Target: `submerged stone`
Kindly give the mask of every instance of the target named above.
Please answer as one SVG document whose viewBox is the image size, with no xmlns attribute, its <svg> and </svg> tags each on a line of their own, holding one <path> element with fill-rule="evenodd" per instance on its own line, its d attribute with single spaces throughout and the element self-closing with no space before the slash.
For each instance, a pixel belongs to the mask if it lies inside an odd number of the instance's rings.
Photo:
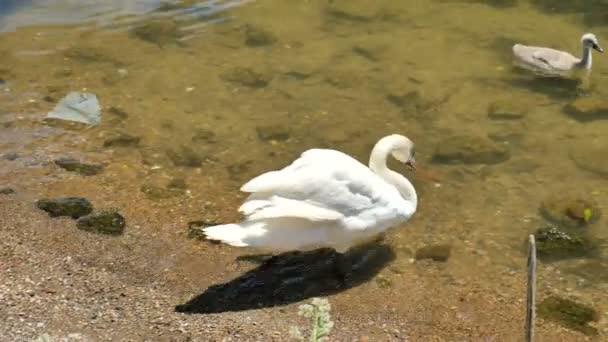
<svg viewBox="0 0 608 342">
<path fill-rule="evenodd" d="M 561 193 L 552 195 L 543 200 L 540 210 L 543 217 L 548 220 L 559 225 L 572 228 L 582 227 L 595 222 L 599 219 L 601 212 L 597 203 L 592 198 L 588 198 L 575 194 Z"/>
<path fill-rule="evenodd" d="M 538 258 L 547 261 L 556 261 L 566 259 L 592 256 L 596 254 L 597 250 L 597 245 L 579 232 L 567 232 L 554 226 L 548 226 L 537 230 L 534 234 L 536 241 Z"/>
<path fill-rule="evenodd" d="M 527 115 L 528 109 L 526 106 L 517 101 L 510 101 L 503 100 L 499 101 L 496 101 L 488 105 L 488 118 L 495 120 L 518 120 L 523 118 Z"/>
<path fill-rule="evenodd" d="M 289 128 L 283 125 L 275 124 L 271 124 L 269 125 L 257 126 L 256 131 L 259 139 L 264 141 L 268 141 L 272 140 L 281 141 L 288 140 L 290 137 L 290 133 Z"/>
<path fill-rule="evenodd" d="M 125 218 L 116 211 L 105 211 L 102 212 L 82 217 L 77 221 L 77 227 L 82 230 L 98 233 L 112 235 L 119 235 L 123 233 L 125 225 Z"/>
<path fill-rule="evenodd" d="M 542 301 L 538 306 L 538 313 L 540 318 L 551 320 L 571 329 L 581 332 L 588 335 L 597 335 L 597 329 L 588 325 L 588 323 L 600 320 L 599 319 L 599 314 L 594 308 L 584 304 L 579 303 L 569 299 L 561 298 L 557 296 L 550 296 Z"/>
<path fill-rule="evenodd" d="M 257 26 L 251 25 L 245 25 L 245 42 L 247 46 L 253 47 L 257 47 L 268 46 L 274 44 L 277 40 L 275 36 L 270 32 L 264 29 Z"/>
<path fill-rule="evenodd" d="M 433 156 L 433 161 L 437 163 L 452 164 L 495 164 L 503 162 L 510 158 L 510 150 L 503 144 L 499 144 L 485 137 L 464 135 L 455 135 L 447 137 L 440 141 Z"/>
<path fill-rule="evenodd" d="M 78 173 L 84 176 L 91 176 L 99 174 L 103 171 L 103 166 L 96 164 L 89 164 L 81 162 L 73 158 L 60 158 L 53 161 L 56 165 L 68 171 Z"/>
<path fill-rule="evenodd" d="M 161 46 L 176 42 L 182 35 L 176 22 L 171 19 L 166 18 L 163 19 L 151 21 L 141 26 L 137 27 L 132 30 L 132 34 L 136 37 L 144 41 Z"/>
<path fill-rule="evenodd" d="M 114 131 L 110 133 L 105 139 L 103 145 L 105 147 L 135 147 L 139 145 L 140 141 L 140 137 L 132 135 L 122 131 Z"/>
<path fill-rule="evenodd" d="M 564 111 L 573 118 L 579 121 L 589 121 L 603 119 L 608 119 L 608 102 L 606 99 L 597 97 L 579 97 L 564 107 Z"/>
<path fill-rule="evenodd" d="M 176 166 L 195 167 L 200 167 L 206 158 L 206 155 L 199 151 L 195 150 L 189 146 L 185 145 L 181 145 L 181 146 L 175 149 L 169 149 L 166 153 L 169 158 Z"/>
<path fill-rule="evenodd" d="M 37 201 L 37 206 L 38 208 L 47 212 L 50 217 L 59 217 L 66 216 L 75 219 L 90 214 L 93 210 L 93 206 L 87 199 L 78 197 L 64 197 L 66 198 L 48 199 L 41 199 Z"/>
<path fill-rule="evenodd" d="M 600 138 L 592 141 L 584 142 L 577 142 L 570 152 L 570 157 L 579 168 L 589 171 L 601 176 L 608 178 L 608 157 L 608 141 L 604 138 Z"/>
<path fill-rule="evenodd" d="M 16 193 L 14 192 L 16 191 L 12 188 L 8 187 L 0 187 L 0 195 L 8 195 Z"/>
<path fill-rule="evenodd" d="M 443 262 L 447 261 L 450 258 L 452 246 L 448 244 L 436 244 L 432 245 L 425 246 L 419 249 L 415 253 L 415 259 L 417 260 L 430 259 L 434 261 Z"/>
<path fill-rule="evenodd" d="M 196 129 L 194 134 L 192 138 L 192 141 L 196 143 L 207 143 L 212 144 L 217 143 L 217 139 L 215 133 L 211 130 L 203 128 L 198 128 L 200 129 Z"/>
<path fill-rule="evenodd" d="M 243 86 L 251 88 L 263 88 L 267 86 L 270 82 L 272 78 L 271 75 L 260 72 L 249 68 L 239 67 L 235 67 L 223 73 L 221 76 L 223 80 Z"/>
<path fill-rule="evenodd" d="M 177 196 L 181 195 L 184 193 L 183 189 L 173 188 L 165 188 L 158 186 L 150 184 L 144 184 L 140 189 L 149 199 L 156 200 L 166 199 Z"/>
</svg>

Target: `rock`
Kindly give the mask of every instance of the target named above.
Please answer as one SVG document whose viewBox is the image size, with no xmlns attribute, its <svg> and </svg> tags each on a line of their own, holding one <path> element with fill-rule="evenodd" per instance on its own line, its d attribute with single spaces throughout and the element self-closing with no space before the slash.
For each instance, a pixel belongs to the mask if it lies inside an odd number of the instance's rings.
<svg viewBox="0 0 608 342">
<path fill-rule="evenodd" d="M 288 127 L 283 125 L 275 124 L 268 125 L 258 126 L 256 128 L 258 138 L 264 141 L 271 141 L 269 140 L 282 141 L 290 139 L 290 132 Z"/>
<path fill-rule="evenodd" d="M 608 283 L 608 262 L 605 260 L 587 260 L 584 262 L 565 269 L 564 272 L 570 273 L 587 280 L 594 284 Z"/>
<path fill-rule="evenodd" d="M 10 161 L 13 161 L 19 158 L 19 154 L 15 152 L 10 152 L 3 155 L 3 158 Z"/>
<path fill-rule="evenodd" d="M 448 244 L 437 244 L 435 245 L 431 245 L 425 246 L 417 250 L 415 254 L 415 259 L 417 260 L 430 259 L 434 261 L 443 262 L 447 261 L 450 258 L 452 246 Z"/>
<path fill-rule="evenodd" d="M 236 180 L 240 180 L 240 176 L 241 176 L 246 173 L 250 170 L 251 164 L 253 164 L 253 161 L 249 160 L 245 160 L 247 161 L 236 162 L 227 166 L 227 169 L 229 173 L 231 178 Z"/>
<path fill-rule="evenodd" d="M 542 260 L 549 261 L 555 261 L 573 258 L 586 257 L 595 255 L 597 251 L 597 246 L 591 241 L 579 232 L 567 232 L 554 226 L 548 226 L 537 230 L 534 234 L 536 241 L 538 257 Z"/>
<path fill-rule="evenodd" d="M 259 27 L 251 25 L 245 25 L 245 42 L 247 46 L 253 47 L 257 47 L 268 46 L 274 44 L 277 40 L 275 36 L 270 32 Z"/>
<path fill-rule="evenodd" d="M 180 178 L 174 178 L 168 183 L 167 188 L 170 189 L 185 190 L 187 189 L 187 185 L 184 179 Z"/>
<path fill-rule="evenodd" d="M 42 210 L 46 211 L 50 217 L 59 217 L 66 216 L 75 219 L 89 214 L 94 210 L 92 205 L 86 198 L 72 197 L 63 197 L 65 198 L 49 199 L 42 199 L 37 201 L 37 207 Z"/>
<path fill-rule="evenodd" d="M 497 101 L 493 102 L 488 105 L 488 118 L 495 120 L 518 120 L 524 118 L 527 114 L 528 110 L 527 106 L 524 105 L 517 101 L 508 101 L 505 100 L 501 101 Z"/>
<path fill-rule="evenodd" d="M 151 184 L 144 184 L 140 189 L 149 199 L 156 200 L 166 199 L 177 196 L 184 194 L 184 189 L 174 188 L 168 188 L 170 187 L 165 188 Z"/>
<path fill-rule="evenodd" d="M 68 171 L 78 173 L 84 176 L 91 176 L 99 174 L 103 171 L 103 166 L 98 164 L 89 164 L 81 162 L 73 158 L 60 158 L 53 161 L 56 165 Z"/>
<path fill-rule="evenodd" d="M 192 148 L 186 145 L 182 145 L 176 149 L 171 149 L 166 152 L 167 155 L 176 166 L 195 167 L 200 167 L 207 157 L 202 151 L 192 149 Z"/>
<path fill-rule="evenodd" d="M 599 319 L 599 313 L 593 308 L 587 305 L 579 303 L 569 299 L 562 298 L 555 296 L 548 297 L 538 304 L 538 313 L 540 318 L 550 320 L 560 324 L 566 327 L 583 333 L 589 335 L 597 335 L 597 330 L 593 327 L 589 326 L 588 323 L 598 321 Z"/>
<path fill-rule="evenodd" d="M 151 21 L 141 26 L 135 28 L 131 31 L 132 35 L 144 41 L 157 45 L 161 47 L 176 42 L 182 35 L 177 24 L 173 19 L 167 18 Z"/>
<path fill-rule="evenodd" d="M 604 138 L 602 138 L 587 142 L 578 143 L 570 150 L 570 157 L 579 168 L 595 173 L 608 179 L 608 157 L 608 141 Z"/>
<path fill-rule="evenodd" d="M 353 53 L 371 62 L 378 62 L 383 59 L 385 53 L 387 49 L 387 46 L 374 40 L 366 40 L 354 45 L 352 49 Z"/>
<path fill-rule="evenodd" d="M 0 187 L 0 195 L 8 195 L 16 193 L 14 192 L 16 191 L 12 188 L 8 187 Z"/>
<path fill-rule="evenodd" d="M 214 132 L 208 129 L 202 128 L 198 128 L 200 129 L 196 129 L 194 134 L 191 140 L 196 143 L 208 143 L 212 144 L 217 143 L 217 141 L 216 136 Z"/>
<path fill-rule="evenodd" d="M 553 223 L 570 228 L 583 227 L 597 221 L 601 215 L 601 211 L 598 205 L 592 198 L 584 197 L 581 195 L 563 192 L 559 192 L 548 197 L 541 203 L 540 211 L 543 217 Z"/>
<path fill-rule="evenodd" d="M 221 77 L 223 80 L 243 86 L 253 88 L 263 88 L 267 86 L 270 82 L 272 78 L 269 74 L 264 74 L 260 72 L 247 68 L 239 67 L 235 67 L 227 71 L 222 74 Z"/>
<path fill-rule="evenodd" d="M 510 158 L 510 151 L 505 145 L 497 143 L 485 137 L 462 135 L 453 135 L 443 139 L 438 145 L 433 156 L 433 162 L 448 164 L 495 164 L 506 161 Z"/>
<path fill-rule="evenodd" d="M 128 118 L 128 113 L 122 109 L 117 107 L 112 107 L 108 108 L 106 112 L 108 116 L 109 121 L 115 124 L 122 122 Z"/>
<path fill-rule="evenodd" d="M 131 135 L 122 131 L 113 131 L 108 134 L 103 143 L 103 147 L 135 147 L 139 145 L 140 141 L 140 137 Z"/>
<path fill-rule="evenodd" d="M 581 122 L 603 119 L 608 119 L 608 101 L 603 98 L 590 96 L 592 97 L 579 97 L 564 107 L 564 111 L 573 118 Z"/>
<path fill-rule="evenodd" d="M 374 2 L 343 0 L 337 0 L 335 1 L 330 1 L 327 10 L 328 14 L 335 19 L 357 22 L 371 22 L 379 13 L 378 3 Z"/>
<path fill-rule="evenodd" d="M 98 233 L 112 235 L 119 235 L 123 233 L 125 226 L 125 218 L 116 211 L 104 211 L 102 212 L 82 217 L 77 221 L 77 227 L 82 230 Z"/>
</svg>

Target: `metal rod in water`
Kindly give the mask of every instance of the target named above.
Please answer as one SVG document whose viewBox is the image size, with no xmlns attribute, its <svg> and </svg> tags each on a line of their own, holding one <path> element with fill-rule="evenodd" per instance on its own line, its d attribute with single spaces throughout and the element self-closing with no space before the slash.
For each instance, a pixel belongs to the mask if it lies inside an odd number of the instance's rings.
<svg viewBox="0 0 608 342">
<path fill-rule="evenodd" d="M 527 303 L 526 314 L 525 337 L 525 342 L 532 342 L 534 339 L 534 323 L 535 319 L 536 297 L 536 247 L 534 235 L 529 235 L 528 256 L 527 264 L 528 268 L 527 277 Z"/>
</svg>

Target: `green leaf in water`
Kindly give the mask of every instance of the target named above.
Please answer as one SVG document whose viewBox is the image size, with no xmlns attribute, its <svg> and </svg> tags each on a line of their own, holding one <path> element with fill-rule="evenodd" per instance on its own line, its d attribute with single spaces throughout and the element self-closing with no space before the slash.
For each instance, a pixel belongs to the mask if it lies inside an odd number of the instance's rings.
<svg viewBox="0 0 608 342">
<path fill-rule="evenodd" d="M 593 214 L 591 209 L 589 208 L 585 208 L 583 212 L 583 218 L 586 223 L 588 223 L 590 220 Z"/>
</svg>

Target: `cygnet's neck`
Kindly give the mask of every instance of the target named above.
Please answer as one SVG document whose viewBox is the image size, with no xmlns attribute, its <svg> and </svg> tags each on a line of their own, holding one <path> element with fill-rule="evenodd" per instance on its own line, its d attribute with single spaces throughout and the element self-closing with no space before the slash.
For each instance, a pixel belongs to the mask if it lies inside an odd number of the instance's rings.
<svg viewBox="0 0 608 342">
<path fill-rule="evenodd" d="M 591 47 L 583 45 L 583 50 L 581 60 L 577 63 L 578 67 L 585 69 L 591 69 L 592 63 L 592 58 Z"/>
<path fill-rule="evenodd" d="M 387 157 L 394 149 L 397 144 L 402 141 L 402 137 L 395 135 L 391 135 L 381 139 L 373 148 L 370 157 L 369 164 L 369 168 L 375 173 L 391 185 L 395 186 L 405 200 L 413 204 L 415 209 L 417 205 L 417 195 L 415 189 L 409 180 L 402 175 L 389 169 L 387 165 Z"/>
</svg>

